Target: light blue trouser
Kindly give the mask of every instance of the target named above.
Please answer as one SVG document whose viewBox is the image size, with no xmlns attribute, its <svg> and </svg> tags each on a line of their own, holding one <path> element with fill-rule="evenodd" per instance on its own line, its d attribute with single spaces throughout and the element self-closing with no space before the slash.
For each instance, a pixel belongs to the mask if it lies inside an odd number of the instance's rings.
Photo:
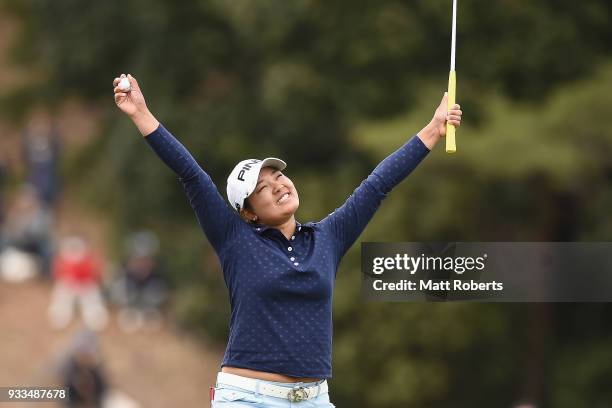
<svg viewBox="0 0 612 408">
<path fill-rule="evenodd" d="M 215 388 L 214 399 L 211 403 L 212 408 L 244 408 L 248 407 L 253 408 L 336 408 L 329 400 L 329 393 L 322 394 L 312 399 L 299 402 L 291 402 L 287 399 L 267 396 L 261 394 L 236 387 L 223 384 L 218 384 Z M 287 383 L 258 380 L 258 383 L 263 383 L 286 387 L 288 392 L 292 388 L 297 386 L 310 387 L 317 386 L 325 380 L 314 382 L 303 382 Z"/>
</svg>

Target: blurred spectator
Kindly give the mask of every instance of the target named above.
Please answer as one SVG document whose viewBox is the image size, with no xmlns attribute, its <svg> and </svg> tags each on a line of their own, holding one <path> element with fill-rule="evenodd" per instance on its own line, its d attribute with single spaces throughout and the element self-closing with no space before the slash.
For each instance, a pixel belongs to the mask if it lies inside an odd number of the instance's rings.
<svg viewBox="0 0 612 408">
<path fill-rule="evenodd" d="M 38 266 L 33 273 L 40 271 L 45 277 L 49 275 L 52 248 L 50 231 L 52 219 L 48 211 L 41 206 L 36 193 L 32 187 L 27 185 L 22 188 L 10 209 L 4 229 L 4 244 L 5 249 L 2 254 L 2 258 L 9 256 L 14 258 L 18 255 L 22 257 L 26 256 L 33 257 Z M 14 270 L 8 268 L 2 270 L 5 276 L 13 274 Z M 4 258 L 1 263 L 5 265 L 8 261 Z"/>
<path fill-rule="evenodd" d="M 45 114 L 40 113 L 34 115 L 23 133 L 22 141 L 24 161 L 25 161 L 28 181 L 35 189 L 43 205 L 48 208 L 52 207 L 59 191 L 59 179 L 57 170 L 59 159 L 59 153 L 60 149 L 58 132 L 56 127 L 50 118 Z"/>
<path fill-rule="evenodd" d="M 160 267 L 156 257 L 159 246 L 159 241 L 153 233 L 146 231 L 142 231 L 129 236 L 127 243 L 127 258 L 112 289 L 113 297 L 121 308 L 118 318 L 120 327 L 125 331 L 129 332 L 138 330 L 146 325 L 153 328 L 158 327 L 161 322 L 161 307 L 166 298 L 167 290 L 166 284 L 160 272 Z"/>
<path fill-rule="evenodd" d="M 0 255 L 0 278 L 6 281 L 16 283 L 25 281 L 33 278 L 38 274 L 39 266 L 34 257 L 24 252 L 11 247 L 6 247 Z"/>
<path fill-rule="evenodd" d="M 68 399 L 66 402 L 66 407 L 73 408 L 104 408 L 103 401 L 108 387 L 106 378 L 101 365 L 98 341 L 94 333 L 90 331 L 84 331 L 79 333 L 75 336 L 73 346 L 62 373 L 63 381 L 63 386 L 68 389 Z"/>
<path fill-rule="evenodd" d="M 5 182 L 7 170 L 7 166 L 2 151 L 0 151 L 0 248 L 1 250 L 3 241 L 2 232 L 2 227 L 4 223 L 5 217 Z"/>
<path fill-rule="evenodd" d="M 75 301 L 79 307 L 84 323 L 92 330 L 101 330 L 107 325 L 108 315 L 100 289 L 102 267 L 101 262 L 83 238 L 75 235 L 62 239 L 59 252 L 54 261 L 53 269 L 55 282 L 48 314 L 52 328 L 61 329 L 69 325 L 73 317 Z"/>
<path fill-rule="evenodd" d="M 5 183 L 7 171 L 7 167 L 4 155 L 4 152 L 0 150 L 0 255 L 5 247 L 4 227 L 6 206 L 5 201 Z M 0 268 L 0 275 L 2 274 L 2 270 Z"/>
<path fill-rule="evenodd" d="M 69 408 L 140 408 L 140 404 L 131 397 L 121 390 L 112 386 L 103 367 L 102 358 L 98 340 L 94 332 L 87 330 L 82 330 L 75 335 L 69 350 L 61 365 L 61 384 L 68 389 L 68 399 L 65 406 Z"/>
</svg>

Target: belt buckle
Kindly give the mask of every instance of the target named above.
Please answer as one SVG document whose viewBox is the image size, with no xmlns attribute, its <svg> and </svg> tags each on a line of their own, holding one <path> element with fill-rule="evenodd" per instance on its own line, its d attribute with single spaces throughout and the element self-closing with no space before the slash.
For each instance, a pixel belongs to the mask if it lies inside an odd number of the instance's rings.
<svg viewBox="0 0 612 408">
<path fill-rule="evenodd" d="M 300 386 L 297 386 L 292 389 L 288 392 L 287 398 L 292 402 L 299 402 L 308 399 L 308 392 L 304 387 Z"/>
</svg>

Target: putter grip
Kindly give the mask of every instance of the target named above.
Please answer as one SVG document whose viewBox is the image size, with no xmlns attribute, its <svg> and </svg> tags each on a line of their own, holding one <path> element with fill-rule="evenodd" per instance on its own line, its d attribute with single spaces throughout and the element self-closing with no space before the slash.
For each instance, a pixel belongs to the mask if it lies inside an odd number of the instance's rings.
<svg viewBox="0 0 612 408">
<path fill-rule="evenodd" d="M 448 93 L 448 111 L 455 105 L 456 95 L 456 73 L 454 70 L 449 72 Z M 446 126 L 446 153 L 456 153 L 455 131 L 456 127 L 447 123 Z"/>
</svg>

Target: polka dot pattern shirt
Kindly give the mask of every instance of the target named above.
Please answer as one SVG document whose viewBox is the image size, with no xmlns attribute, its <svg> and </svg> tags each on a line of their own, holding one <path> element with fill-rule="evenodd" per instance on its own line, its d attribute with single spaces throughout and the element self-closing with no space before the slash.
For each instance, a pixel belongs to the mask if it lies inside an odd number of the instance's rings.
<svg viewBox="0 0 612 408">
<path fill-rule="evenodd" d="M 219 257 L 230 298 L 231 308 L 230 335 L 222 365 L 245 368 L 299 377 L 330 378 L 332 374 L 331 362 L 332 340 L 332 297 L 337 269 L 342 257 L 359 236 L 387 194 L 415 168 L 429 151 L 419 138 L 415 136 L 380 163 L 352 194 L 341 207 L 318 222 L 297 223 L 294 235 L 288 239 L 277 229 L 245 222 L 226 202 L 208 175 L 188 152 L 161 124 L 146 140 L 159 157 L 179 176 L 200 225 Z"/>
</svg>

